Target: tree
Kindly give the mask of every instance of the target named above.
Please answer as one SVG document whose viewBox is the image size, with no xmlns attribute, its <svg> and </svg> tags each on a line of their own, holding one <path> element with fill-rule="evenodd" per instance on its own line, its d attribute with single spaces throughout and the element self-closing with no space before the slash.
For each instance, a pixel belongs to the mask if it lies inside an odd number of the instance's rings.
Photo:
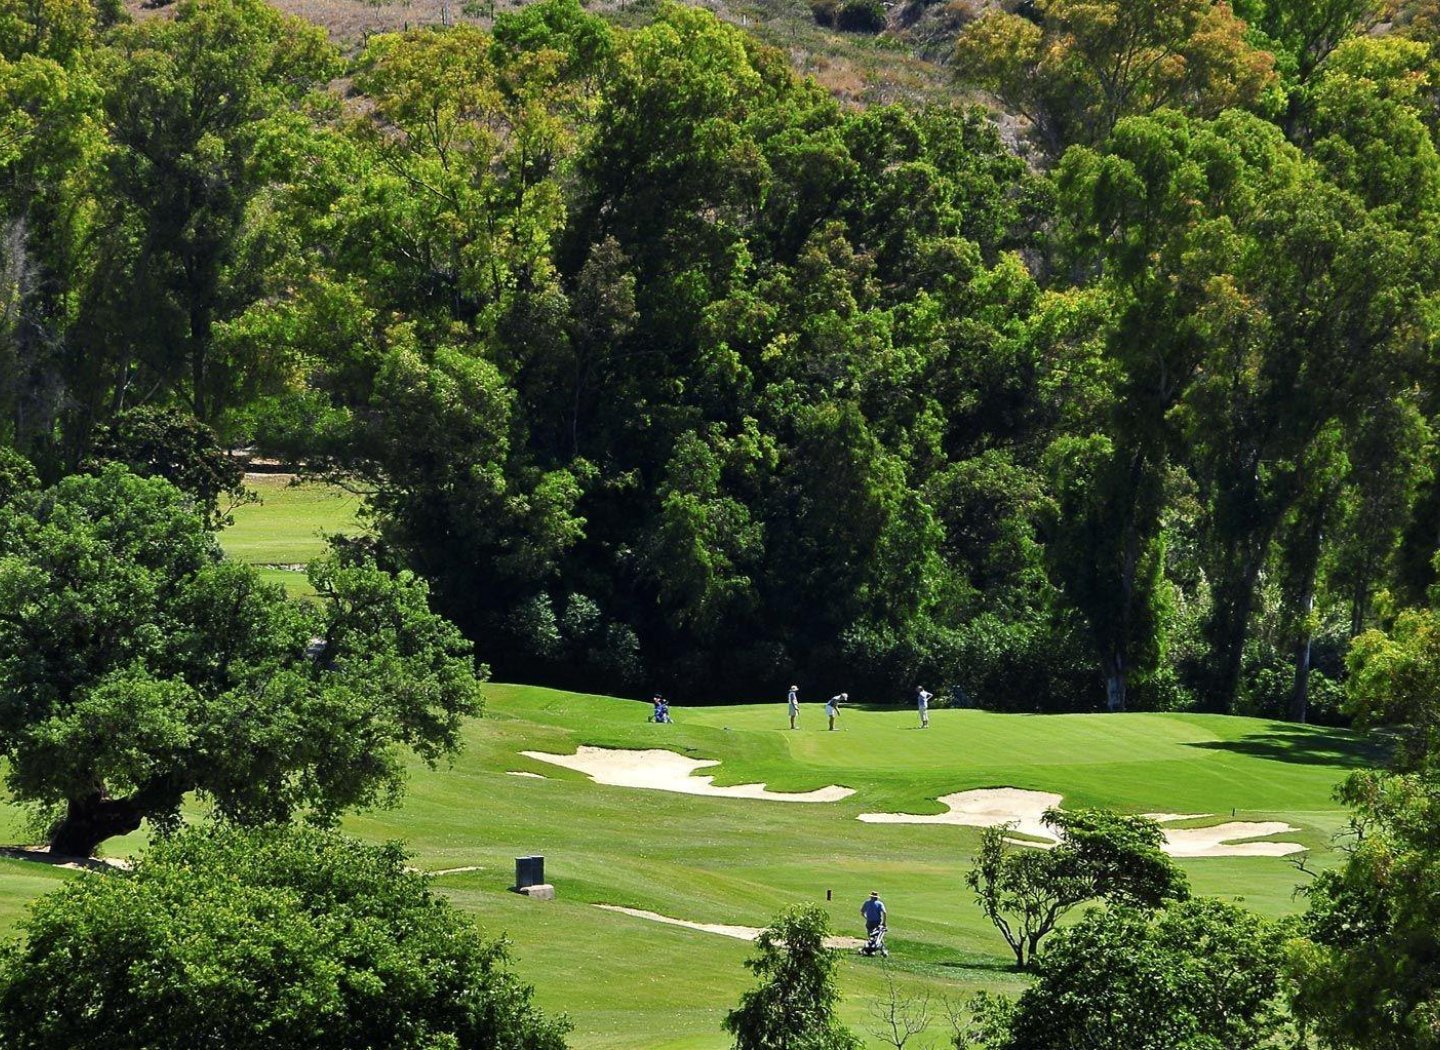
<svg viewBox="0 0 1440 1050">
<path fill-rule="evenodd" d="M 992 1002 L 985 1008 L 997 1015 L 985 1050 L 1088 1050 L 1099 1047 L 1124 1047 L 1128 1050 L 1244 1050 L 1269 1045 L 1281 1029 L 1279 1004 L 1284 946 L 1284 929 L 1236 906 L 1212 899 L 1194 899 L 1147 913 L 1124 907 L 1090 911 L 1078 923 L 1059 932 L 1035 967 L 1035 982 L 1013 1004 Z"/>
<path fill-rule="evenodd" d="M 243 462 L 229 455 L 210 428 L 191 415 L 172 409 L 143 406 L 122 411 L 96 431 L 94 455 L 99 461 L 119 462 L 138 475 L 162 477 L 190 496 L 207 527 L 214 529 L 230 523 L 230 511 L 245 500 Z"/>
<path fill-rule="evenodd" d="M 1099 899 L 1115 905 L 1155 909 L 1168 900 L 1186 899 L 1189 887 L 1182 871 L 1162 852 L 1163 832 L 1153 820 L 1098 810 L 1050 811 L 1045 814 L 1045 822 L 1059 833 L 1061 842 L 1049 850 L 1009 845 L 1006 826 L 984 829 L 975 865 L 965 877 L 980 906 L 1008 943 L 1021 970 L 1033 965 L 1042 942 L 1065 914 L 1086 901 Z"/>
<path fill-rule="evenodd" d="M 1440 615 L 1433 607 L 1401 610 L 1388 630 L 1372 629 L 1354 638 L 1348 654 L 1347 711 L 1360 727 L 1390 726 L 1400 728 L 1407 733 L 1396 756 L 1402 766 L 1416 766 L 1425 763 L 1440 739 Z"/>
<path fill-rule="evenodd" d="M 898 985 L 893 972 L 885 963 L 886 990 L 870 1004 L 870 1033 L 885 1045 L 900 1050 L 922 1050 L 934 1044 L 923 1038 L 931 1025 L 931 1005 L 929 995 L 908 993 Z"/>
<path fill-rule="evenodd" d="M 339 71 L 338 57 L 319 28 L 283 15 L 258 0 L 180 0 L 172 18 L 150 19 L 120 28 L 96 60 L 106 89 L 103 103 L 110 148 L 107 158 L 108 207 L 100 287 L 91 290 L 87 333 L 96 362 L 115 360 L 115 369 L 90 380 L 92 399 L 105 396 L 116 409 L 130 402 L 127 393 L 141 378 L 183 400 L 201 421 L 212 425 L 264 369 L 263 363 L 230 361 L 216 351 L 215 326 L 235 315 L 266 289 L 258 273 L 274 238 L 258 234 L 257 206 L 269 184 L 266 151 L 281 152 L 306 98 Z M 86 407 L 98 416 L 108 405 L 96 402 Z"/>
<path fill-rule="evenodd" d="M 1199 117 L 1214 117 L 1226 108 L 1253 105 L 1273 83 L 1272 56 L 1248 44 L 1245 25 L 1226 3 L 1200 0 L 1165 3 L 1154 0 L 1039 0 L 1033 18 L 994 8 L 965 28 L 956 41 L 954 64 L 957 77 L 988 89 L 1029 120 L 1043 149 L 1056 159 L 1069 144 L 1095 145 L 1103 141 L 1121 118 L 1171 107 Z"/>
<path fill-rule="evenodd" d="M 468 646 L 453 627 L 429 611 L 425 586 L 407 574 L 392 576 L 357 558 L 325 560 L 310 568 L 318 602 L 293 602 L 250 567 L 222 560 L 212 535 L 179 491 L 161 479 L 141 479 L 113 465 L 96 476 L 76 475 L 0 508 L 0 753 L 8 760 L 7 781 L 15 799 L 62 811 L 49 840 L 54 852 L 88 857 L 105 838 L 135 830 L 146 819 L 162 828 L 175 825 L 184 796 L 197 791 L 223 816 L 244 823 L 286 820 L 296 813 L 331 822 L 344 810 L 393 802 L 403 782 L 402 748 L 433 762 L 457 750 L 460 721 L 480 709 L 479 684 Z"/>
<path fill-rule="evenodd" d="M 281 1046 L 344 1050 L 359 1046 L 563 1050 L 566 1022 L 545 1017 L 531 1003 L 531 989 L 508 970 L 504 941 L 489 942 L 445 899 L 432 892 L 425 877 L 409 869 L 400 847 L 363 845 L 331 831 L 233 827 L 193 829 L 153 846 L 131 872 L 88 876 L 36 901 L 21 926 L 26 938 L 8 945 L 0 957 L 0 1022 L 8 1047 L 25 1050 L 62 1045 L 91 1050 L 185 1050 L 202 1045 L 220 1050 L 253 1050 Z"/>
<path fill-rule="evenodd" d="M 756 938 L 757 952 L 745 964 L 760 980 L 759 986 L 742 994 L 739 1005 L 726 1016 L 723 1026 L 734 1038 L 734 1050 L 857 1050 L 861 1042 L 837 1020 L 833 1011 L 840 995 L 834 981 L 835 957 L 824 944 L 829 924 L 823 911 L 816 906 L 799 906 L 783 913 Z"/>
<path fill-rule="evenodd" d="M 1305 936 L 1291 947 L 1288 970 L 1293 982 L 1292 1008 L 1301 1022 L 1320 1039 L 1321 1045 L 1339 1050 L 1373 1050 L 1398 1046 L 1426 1050 L 1440 1046 L 1440 974 L 1435 961 L 1440 955 L 1440 819 L 1440 785 L 1433 767 L 1404 776 L 1372 771 L 1352 775 L 1338 794 L 1351 808 L 1356 839 L 1347 847 L 1344 866 L 1321 873 L 1307 891 L 1308 906 L 1300 928 Z"/>
</svg>

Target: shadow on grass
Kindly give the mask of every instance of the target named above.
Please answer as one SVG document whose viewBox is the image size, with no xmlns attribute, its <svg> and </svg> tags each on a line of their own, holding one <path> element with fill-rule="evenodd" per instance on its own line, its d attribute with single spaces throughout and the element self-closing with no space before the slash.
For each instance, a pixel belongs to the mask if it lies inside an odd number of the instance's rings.
<svg viewBox="0 0 1440 1050">
<path fill-rule="evenodd" d="M 1184 746 L 1220 751 L 1297 764 L 1329 766 L 1350 769 L 1368 768 L 1384 764 L 1390 756 L 1391 746 L 1385 741 L 1344 732 L 1299 728 L 1279 729 L 1253 733 L 1237 739 L 1191 742 Z"/>
</svg>

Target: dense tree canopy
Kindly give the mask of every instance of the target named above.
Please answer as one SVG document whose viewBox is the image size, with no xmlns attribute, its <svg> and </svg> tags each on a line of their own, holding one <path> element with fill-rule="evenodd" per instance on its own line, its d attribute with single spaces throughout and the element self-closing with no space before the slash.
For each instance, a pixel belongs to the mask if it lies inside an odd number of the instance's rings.
<svg viewBox="0 0 1440 1050">
<path fill-rule="evenodd" d="M 1033 164 L 1020 159 L 984 110 L 928 103 L 844 109 L 753 37 L 696 9 L 664 4 L 634 29 L 619 29 L 566 0 L 544 0 L 476 26 L 376 36 L 351 60 L 258 0 L 186 0 L 168 18 L 137 21 L 78 0 L 4 6 L 0 40 L 0 435 L 47 483 L 110 459 L 178 481 L 219 521 L 229 496 L 218 450 L 250 445 L 347 478 L 366 493 L 379 562 L 423 577 L 436 604 L 505 676 L 619 691 L 657 686 L 716 699 L 771 690 L 781 681 L 898 699 L 920 678 L 960 701 L 1020 710 L 1186 707 L 1339 720 L 1349 640 L 1424 602 L 1440 529 L 1434 434 L 1439 22 L 1413 3 L 1385 26 L 1365 0 L 1289 4 L 1058 0 L 982 15 L 960 35 L 956 73 L 1018 110 Z"/>
<path fill-rule="evenodd" d="M 1244 1050 L 1273 1045 L 1282 1028 L 1281 1001 L 1284 930 L 1234 905 L 1211 899 L 1194 899 L 1149 913 L 1123 908 L 1090 911 L 1079 922 L 1060 932 L 1036 965 L 1036 982 L 1015 1001 L 982 999 L 979 1042 L 962 1041 L 956 1045 L 996 1050 L 1088 1050 L 1100 1047 L 1124 1047 L 1139 1050 Z"/>
</svg>

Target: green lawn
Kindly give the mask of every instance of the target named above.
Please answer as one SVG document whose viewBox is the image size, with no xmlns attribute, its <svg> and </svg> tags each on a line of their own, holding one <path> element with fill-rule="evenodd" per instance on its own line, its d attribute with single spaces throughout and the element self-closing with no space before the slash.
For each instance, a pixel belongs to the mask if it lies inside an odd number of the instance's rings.
<svg viewBox="0 0 1440 1050">
<path fill-rule="evenodd" d="M 601 911 L 593 903 L 629 905 L 685 919 L 759 926 L 791 902 L 812 901 L 827 906 L 839 931 L 856 933 L 858 903 L 872 887 L 881 890 L 892 912 L 891 967 L 902 985 L 953 999 L 982 988 L 1016 988 L 1002 941 L 981 917 L 961 881 L 980 833 L 972 828 L 863 824 L 855 816 L 866 811 L 936 812 L 935 796 L 973 787 L 1008 785 L 1061 792 L 1069 805 L 1105 805 L 1131 811 L 1203 812 L 1290 821 L 1320 867 L 1335 860 L 1332 840 L 1344 817 L 1329 795 L 1335 782 L 1374 754 L 1353 734 L 1247 719 L 1189 715 L 1021 716 L 938 710 L 923 733 L 908 710 L 847 710 L 839 733 L 824 732 L 818 704 L 805 707 L 801 732 L 786 731 L 783 704 L 675 709 L 677 725 L 649 725 L 647 704 L 512 685 L 491 685 L 486 717 L 466 725 L 464 751 L 449 769 L 414 768 L 408 797 L 398 810 L 352 818 L 348 830 L 368 839 L 403 838 L 424 870 L 477 866 L 478 870 L 438 876 L 435 882 L 491 932 L 510 936 L 516 961 L 546 1007 L 571 1013 L 577 1047 L 723 1048 L 719 1020 L 747 984 L 744 943 Z M 838 804 L 800 804 L 701 797 L 596 785 L 582 775 L 518 755 L 521 749 L 571 753 L 578 744 L 667 748 L 720 761 L 716 783 L 766 782 L 773 790 L 806 790 L 838 782 L 857 792 Z M 1197 891 L 1237 899 L 1272 917 L 1298 909 L 1294 891 L 1305 879 L 1287 859 L 1229 858 L 1183 861 Z M 847 956 L 840 971 L 847 1018 L 860 1027 L 885 978 L 878 962 Z M 12 921 L 20 904 L 62 875 L 13 862 L 0 866 L 0 924 Z M 508 892 L 515 856 L 542 852 L 559 895 L 555 902 L 531 902 Z M 507 776 L 512 769 L 542 773 L 546 780 Z M 114 854 L 139 846 L 129 841 L 112 844 Z"/>
<path fill-rule="evenodd" d="M 234 513 L 234 524 L 220 533 L 221 543 L 230 557 L 261 567 L 267 581 L 281 583 L 291 595 L 313 594 L 304 573 L 280 566 L 304 565 L 325 551 L 325 535 L 338 534 L 352 535 L 361 531 L 357 518 L 361 500 L 340 487 L 318 482 L 291 483 L 291 475 L 251 475 L 247 476 L 246 486 L 258 494 L 261 501 L 240 507 Z"/>
<path fill-rule="evenodd" d="M 486 716 L 465 726 L 465 750 L 449 768 L 413 768 L 408 796 L 400 809 L 350 819 L 346 828 L 367 839 L 404 839 L 422 869 L 478 868 L 436 877 L 436 884 L 492 933 L 509 936 L 517 965 L 548 1009 L 568 1011 L 576 1026 L 572 1044 L 584 1048 L 719 1048 L 727 1045 L 718 1023 L 748 983 L 743 942 L 600 911 L 595 902 L 637 907 L 683 919 L 760 926 L 790 903 L 809 901 L 828 907 L 838 931 L 858 932 L 858 903 L 871 888 L 881 890 L 891 910 L 891 969 L 900 987 L 955 1001 L 977 989 L 1018 989 L 1003 942 L 980 915 L 962 881 L 980 833 L 971 828 L 865 824 L 854 818 L 866 811 L 940 812 L 934 798 L 970 787 L 1011 786 L 1063 793 L 1066 804 L 1285 820 L 1300 830 L 1279 837 L 1311 847 L 1310 866 L 1332 865 L 1344 815 L 1330 797 L 1336 781 L 1377 754 L 1354 734 L 1263 721 L 1198 715 L 1002 715 L 973 711 L 934 711 L 931 730 L 919 731 L 911 710 L 846 710 L 838 733 L 826 733 L 819 704 L 806 704 L 798 733 L 785 730 L 784 703 L 675 709 L 676 725 L 651 725 L 646 704 L 516 685 L 491 685 Z M 578 773 L 519 756 L 522 749 L 570 753 L 579 745 L 667 748 L 723 763 L 707 771 L 721 784 L 764 781 L 774 790 L 804 791 L 834 783 L 856 789 L 838 804 L 803 804 L 701 797 L 596 785 Z M 322 551 L 321 533 L 356 530 L 357 499 L 337 488 L 258 480 L 265 503 L 243 508 L 221 538 L 230 555 L 263 566 L 301 563 Z M 1268 916 L 1294 912 L 1303 875 L 1287 859 L 1223 858 L 1182 861 L 1197 892 L 1239 899 Z M 10 928 L 33 897 L 78 874 L 20 861 L 0 860 L 0 929 Z M 840 970 L 846 1020 L 861 1030 L 886 977 L 879 963 L 846 955 Z M 542 852 L 559 899 L 535 903 L 508 892 L 515 856 Z M 29 840 L 20 810 L 0 804 L 0 842 Z M 144 848 L 141 833 L 106 844 L 106 853 L 120 857 Z M 303 575 L 269 567 L 267 574 L 303 594 Z M 506 775 L 521 770 L 541 773 L 544 781 Z"/>
</svg>

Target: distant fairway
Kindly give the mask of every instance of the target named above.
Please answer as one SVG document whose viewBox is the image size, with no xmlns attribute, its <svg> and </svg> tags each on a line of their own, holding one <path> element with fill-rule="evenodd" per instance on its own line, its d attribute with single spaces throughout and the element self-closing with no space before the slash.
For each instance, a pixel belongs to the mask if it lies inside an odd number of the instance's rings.
<svg viewBox="0 0 1440 1050">
<path fill-rule="evenodd" d="M 294 596 L 314 593 L 303 572 L 292 569 L 314 559 L 326 550 L 324 536 L 331 534 L 355 534 L 361 531 L 357 520 L 360 498 L 336 486 L 315 482 L 292 484 L 292 474 L 269 475 L 247 474 L 246 486 L 260 496 L 260 502 L 242 506 L 234 512 L 234 524 L 218 535 L 229 557 L 258 566 L 268 581 L 281 583 Z"/>
<path fill-rule="evenodd" d="M 679 697 L 673 726 L 649 725 L 647 704 L 515 685 L 490 685 L 486 717 L 464 727 L 465 750 L 450 769 L 416 767 L 402 808 L 347 820 L 347 830 L 370 840 L 401 838 L 424 870 L 479 868 L 440 876 L 435 881 L 491 933 L 509 935 L 518 967 L 548 1009 L 568 1011 L 577 1026 L 571 1042 L 581 1048 L 723 1048 L 719 1020 L 749 983 L 744 942 L 595 909 L 596 902 L 631 907 L 698 922 L 762 926 L 787 904 L 810 900 L 828 908 L 838 933 L 859 933 L 858 904 L 870 889 L 880 890 L 891 910 L 891 967 L 902 987 L 956 999 L 980 988 L 1018 989 L 1007 948 L 975 906 L 962 880 L 981 832 L 973 828 L 861 823 L 860 812 L 939 813 L 936 797 L 971 788 L 1007 786 L 1060 793 L 1066 806 L 1102 805 L 1132 812 L 1208 813 L 1228 819 L 1284 820 L 1299 830 L 1274 837 L 1309 845 L 1314 867 L 1335 862 L 1332 840 L 1345 815 L 1330 797 L 1335 782 L 1376 755 L 1353 733 L 1218 716 L 1149 714 L 1034 716 L 936 710 L 925 732 L 910 708 L 844 710 L 839 733 L 826 733 L 820 704 L 803 704 L 800 732 L 787 731 L 781 683 L 771 703 L 692 709 Z M 710 797 L 597 785 L 582 774 L 519 755 L 524 749 L 570 755 L 580 745 L 665 749 L 722 763 L 700 771 L 722 785 L 764 782 L 774 791 L 803 792 L 836 783 L 856 790 L 840 802 L 806 804 Z M 273 487 L 262 506 L 243 509 L 221 539 L 233 555 L 260 564 L 301 562 L 319 551 L 318 532 L 354 527 L 355 502 L 333 491 Z M 1285 858 L 1225 858 L 1182 861 L 1196 891 L 1238 900 L 1271 917 L 1300 909 L 1293 891 L 1307 879 Z M 9 927 L 32 896 L 78 874 L 16 861 L 0 861 L 0 927 Z M 845 1020 L 863 1030 L 870 1000 L 885 984 L 880 962 L 847 955 L 840 970 Z M 558 900 L 534 903 L 509 892 L 515 856 L 543 852 Z M 0 807 L 0 842 L 24 841 L 17 810 Z M 112 856 L 142 848 L 139 835 L 106 844 Z M 948 1028 L 937 1005 L 936 1037 Z M 511 770 L 540 774 L 544 780 L 507 775 Z"/>
<path fill-rule="evenodd" d="M 408 798 L 399 810 L 350 819 L 348 829 L 368 839 L 403 838 L 424 870 L 478 867 L 436 881 L 491 932 L 509 934 L 520 968 L 547 1007 L 571 1012 L 577 1047 L 723 1047 L 718 1021 L 748 982 L 743 942 L 600 911 L 593 902 L 629 906 L 688 920 L 760 926 L 788 903 L 826 900 L 838 932 L 857 933 L 859 902 L 872 887 L 882 892 L 892 912 L 891 965 L 904 984 L 943 995 L 1016 985 L 1003 944 L 978 913 L 961 881 L 980 833 L 972 828 L 861 824 L 855 816 L 866 811 L 936 812 L 933 797 L 970 787 L 1010 785 L 1060 792 L 1067 806 L 1106 805 L 1130 811 L 1201 812 L 1288 821 L 1300 830 L 1280 837 L 1313 846 L 1317 865 L 1334 861 L 1331 839 L 1345 816 L 1329 797 L 1333 784 L 1368 754 L 1352 734 L 1248 719 L 1187 715 L 1018 716 L 935 710 L 930 731 L 919 731 L 910 710 L 847 710 L 839 733 L 825 733 L 818 705 L 806 705 L 799 732 L 786 731 L 783 704 L 676 709 L 676 726 L 648 725 L 646 704 L 518 686 L 493 685 L 486 717 L 465 727 L 466 750 L 451 769 L 415 768 Z M 705 771 L 722 784 L 763 781 L 774 790 L 804 791 L 834 783 L 855 788 L 856 794 L 836 803 L 798 804 L 705 797 L 597 785 L 579 773 L 518 756 L 526 749 L 570 754 L 580 744 L 676 750 L 723 763 Z M 1272 917 L 1298 909 L 1293 890 L 1306 880 L 1287 859 L 1247 858 L 1183 861 L 1197 892 L 1235 898 Z M 0 922 L 12 922 L 22 901 L 66 875 L 13 862 L 0 864 Z M 858 1026 L 883 980 L 878 962 L 847 957 L 841 972 L 846 1017 Z M 542 852 L 560 899 L 534 903 L 507 892 L 515 855 Z M 508 776 L 507 771 L 539 772 L 546 780 Z M 139 845 L 112 842 L 114 854 Z"/>
</svg>

